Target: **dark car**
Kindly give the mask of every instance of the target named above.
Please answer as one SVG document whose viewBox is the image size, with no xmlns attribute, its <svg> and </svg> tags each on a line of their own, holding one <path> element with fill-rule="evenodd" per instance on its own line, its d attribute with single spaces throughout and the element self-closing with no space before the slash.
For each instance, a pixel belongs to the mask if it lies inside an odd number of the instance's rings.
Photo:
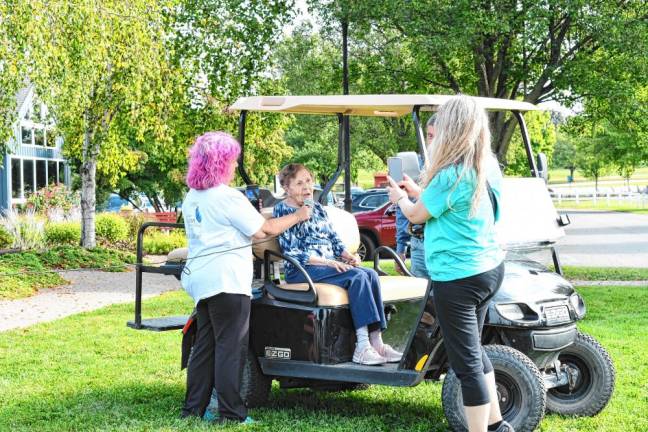
<svg viewBox="0 0 648 432">
<path fill-rule="evenodd" d="M 374 252 L 377 247 L 384 246 L 395 248 L 396 244 L 396 227 L 395 218 L 396 208 L 391 203 L 387 202 L 374 210 L 354 213 L 355 218 L 357 222 L 360 234 L 360 245 L 357 251 L 363 261 L 372 259 Z"/>
<path fill-rule="evenodd" d="M 358 194 L 353 197 L 351 213 L 369 211 L 374 210 L 382 206 L 388 202 L 388 195 L 386 189 L 371 189 Z"/>
</svg>

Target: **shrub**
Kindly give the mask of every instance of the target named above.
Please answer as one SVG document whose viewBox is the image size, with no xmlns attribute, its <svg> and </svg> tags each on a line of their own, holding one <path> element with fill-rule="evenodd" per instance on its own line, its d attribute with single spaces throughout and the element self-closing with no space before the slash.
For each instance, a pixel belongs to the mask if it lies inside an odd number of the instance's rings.
<svg viewBox="0 0 648 432">
<path fill-rule="evenodd" d="M 45 245 L 44 227 L 45 223 L 41 217 L 37 216 L 34 210 L 28 210 L 22 215 L 13 209 L 6 212 L 4 216 L 0 217 L 0 226 L 3 226 L 13 238 L 13 247 L 25 250 L 32 249 L 42 249 Z"/>
<path fill-rule="evenodd" d="M 186 236 L 183 230 L 177 230 L 166 233 L 168 232 L 155 231 L 145 235 L 144 240 L 144 249 L 147 254 L 160 255 L 168 254 L 173 249 L 187 246 Z"/>
<path fill-rule="evenodd" d="M 140 228 L 145 221 L 145 219 L 142 213 L 130 213 L 130 214 L 123 216 L 127 223 L 129 228 L 129 238 L 134 242 L 136 241 L 137 235 Z"/>
<path fill-rule="evenodd" d="M 95 231 L 97 239 L 103 241 L 110 243 L 125 241 L 128 239 L 129 231 L 129 225 L 121 216 L 111 213 L 101 213 L 96 215 L 95 224 Z"/>
<path fill-rule="evenodd" d="M 33 210 L 38 213 L 49 214 L 50 211 L 61 210 L 65 213 L 69 212 L 76 206 L 78 206 L 80 201 L 78 192 L 73 192 L 63 185 L 56 185 L 43 188 L 27 196 L 26 203 L 26 207 Z"/>
<path fill-rule="evenodd" d="M 14 238 L 8 230 L 6 229 L 1 225 L 0 226 L 0 249 L 3 249 L 8 248 L 12 246 L 14 241 Z"/>
<path fill-rule="evenodd" d="M 48 244 L 53 245 L 67 244 L 70 245 L 77 245 L 80 243 L 81 235 L 81 225 L 77 222 L 50 222 L 45 225 L 45 238 Z"/>
</svg>

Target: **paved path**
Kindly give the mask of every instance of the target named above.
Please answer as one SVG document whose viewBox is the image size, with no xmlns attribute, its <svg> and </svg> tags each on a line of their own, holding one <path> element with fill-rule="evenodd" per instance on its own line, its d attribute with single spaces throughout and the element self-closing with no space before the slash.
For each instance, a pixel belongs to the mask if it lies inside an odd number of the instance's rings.
<svg viewBox="0 0 648 432">
<path fill-rule="evenodd" d="M 49 289 L 40 290 L 36 295 L 25 299 L 0 301 L 0 332 L 16 328 L 27 327 L 37 323 L 51 321 L 81 312 L 94 310 L 111 304 L 134 302 L 135 294 L 135 271 L 116 273 L 93 271 L 86 272 L 66 272 L 62 274 L 63 278 L 71 282 L 70 285 Z M 148 273 L 143 275 L 144 287 L 143 297 L 146 298 L 158 295 L 164 292 L 179 289 L 181 284 L 173 277 L 157 274 Z"/>
<path fill-rule="evenodd" d="M 563 265 L 568 265 L 602 267 L 639 267 L 648 268 L 648 215 L 605 211 L 561 210 L 561 213 L 568 213 L 572 223 L 565 228 L 566 236 L 559 241 L 557 247 Z"/>
</svg>

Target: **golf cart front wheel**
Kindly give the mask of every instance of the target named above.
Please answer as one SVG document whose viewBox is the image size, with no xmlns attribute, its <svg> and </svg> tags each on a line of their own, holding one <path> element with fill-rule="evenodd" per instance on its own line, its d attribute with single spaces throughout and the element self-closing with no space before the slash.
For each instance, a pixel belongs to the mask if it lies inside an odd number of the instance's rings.
<svg viewBox="0 0 648 432">
<path fill-rule="evenodd" d="M 245 357 L 240 390 L 241 397 L 246 404 L 247 407 L 252 408 L 262 406 L 266 404 L 268 400 L 272 381 L 268 376 L 264 375 L 260 367 L 257 359 L 252 350 L 248 348 L 247 353 Z"/>
<path fill-rule="evenodd" d="M 536 365 L 524 354 L 512 348 L 500 345 L 489 345 L 484 348 L 494 368 L 497 390 L 502 417 L 512 425 L 517 432 L 531 432 L 537 428 L 544 415 L 545 407 L 545 388 L 543 379 Z M 442 395 L 443 409 L 451 429 L 457 432 L 463 432 L 468 430 L 463 405 L 461 382 L 453 371 L 449 370 L 443 382 Z"/>
<path fill-rule="evenodd" d="M 609 354 L 593 337 L 579 332 L 575 342 L 560 352 L 559 360 L 570 376 L 570 384 L 550 389 L 547 395 L 547 410 L 558 414 L 576 416 L 593 416 L 599 413 L 607 404 L 611 398 L 615 384 L 615 370 Z"/>
</svg>

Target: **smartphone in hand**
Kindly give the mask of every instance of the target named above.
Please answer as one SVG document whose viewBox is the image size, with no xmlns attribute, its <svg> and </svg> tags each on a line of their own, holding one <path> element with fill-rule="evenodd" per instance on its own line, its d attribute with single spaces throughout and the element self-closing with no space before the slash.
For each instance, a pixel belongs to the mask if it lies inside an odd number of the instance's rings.
<svg viewBox="0 0 648 432">
<path fill-rule="evenodd" d="M 403 181 L 403 160 L 399 157 L 389 157 L 387 160 L 388 172 L 389 176 L 397 183 Z"/>
</svg>

